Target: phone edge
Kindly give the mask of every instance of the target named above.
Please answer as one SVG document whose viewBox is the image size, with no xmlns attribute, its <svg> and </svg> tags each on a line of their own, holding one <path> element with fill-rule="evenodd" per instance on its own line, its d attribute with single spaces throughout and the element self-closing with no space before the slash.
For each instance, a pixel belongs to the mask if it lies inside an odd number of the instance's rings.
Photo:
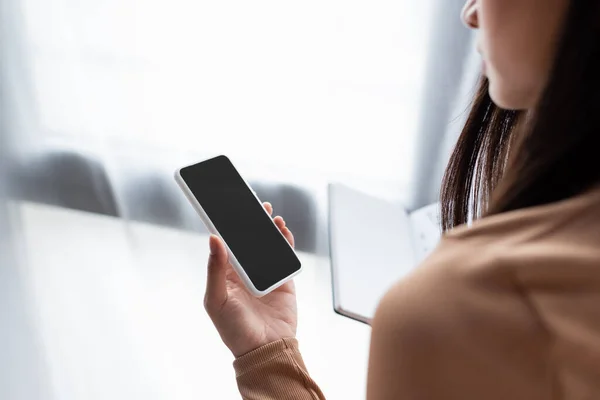
<svg viewBox="0 0 600 400">
<path fill-rule="evenodd" d="M 256 288 L 239 262 L 223 238 L 210 219 L 208 215 L 197 200 L 184 180 L 181 176 L 180 172 L 184 167 L 176 169 L 174 176 L 175 180 L 187 199 L 195 210 L 203 223 L 210 233 L 219 237 L 223 242 L 228 252 L 229 260 L 248 290 L 256 297 L 262 297 L 268 294 L 294 278 L 303 270 L 303 265 L 295 250 L 284 236 L 285 241 L 295 253 L 300 265 L 299 269 L 268 288 L 262 291 Z M 262 204 L 256 193 L 242 177 L 242 179 L 262 207 Z M 276 229 L 283 235 L 270 216 L 263 208 L 266 214 L 271 220 Z"/>
</svg>

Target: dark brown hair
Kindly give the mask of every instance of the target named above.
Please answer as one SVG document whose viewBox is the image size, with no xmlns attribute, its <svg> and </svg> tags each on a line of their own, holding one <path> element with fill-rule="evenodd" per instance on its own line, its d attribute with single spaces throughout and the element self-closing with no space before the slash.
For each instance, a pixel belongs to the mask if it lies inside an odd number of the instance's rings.
<svg viewBox="0 0 600 400">
<path fill-rule="evenodd" d="M 558 45 L 557 55 L 547 85 L 535 109 L 526 112 L 505 110 L 495 106 L 488 94 L 488 81 L 484 78 L 475 97 L 470 114 L 449 162 L 443 181 L 441 190 L 442 222 L 444 231 L 473 219 L 566 199 L 586 191 L 600 182 L 600 2 L 593 0 L 572 0 Z"/>
</svg>

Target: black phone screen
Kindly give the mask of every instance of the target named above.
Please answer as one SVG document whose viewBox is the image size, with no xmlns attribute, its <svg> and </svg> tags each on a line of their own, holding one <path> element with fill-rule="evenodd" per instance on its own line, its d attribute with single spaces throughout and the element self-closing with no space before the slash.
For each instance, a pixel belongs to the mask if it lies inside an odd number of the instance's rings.
<svg viewBox="0 0 600 400">
<path fill-rule="evenodd" d="M 224 240 L 256 288 L 262 292 L 300 269 L 300 262 L 294 252 L 255 196 L 228 158 L 224 156 L 220 156 L 179 170 L 181 176 Z"/>
</svg>

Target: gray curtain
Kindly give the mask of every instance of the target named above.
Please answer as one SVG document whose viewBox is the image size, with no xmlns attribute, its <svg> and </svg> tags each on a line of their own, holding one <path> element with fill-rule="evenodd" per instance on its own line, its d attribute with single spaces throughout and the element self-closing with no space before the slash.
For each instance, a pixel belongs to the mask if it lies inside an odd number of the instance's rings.
<svg viewBox="0 0 600 400">
<path fill-rule="evenodd" d="M 408 208 L 415 209 L 434 202 L 438 200 L 441 180 L 449 156 L 465 118 L 477 78 L 479 66 L 474 48 L 474 34 L 463 25 L 459 17 L 465 0 L 438 0 L 436 4 L 427 73 L 427 77 L 418 143 L 413 190 L 413 195 Z"/>
</svg>

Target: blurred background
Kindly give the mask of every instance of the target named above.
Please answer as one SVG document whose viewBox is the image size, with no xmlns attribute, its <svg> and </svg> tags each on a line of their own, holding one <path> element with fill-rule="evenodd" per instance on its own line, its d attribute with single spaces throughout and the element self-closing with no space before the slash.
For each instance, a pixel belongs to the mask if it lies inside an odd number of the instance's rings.
<svg viewBox="0 0 600 400">
<path fill-rule="evenodd" d="M 369 328 L 332 313 L 328 254 L 326 192 L 328 182 L 342 182 L 413 209 L 435 201 L 444 165 L 464 119 L 479 71 L 471 34 L 460 23 L 461 0 L 280 1 L 130 0 L 0 0 L 0 399 L 237 399 L 231 359 L 202 310 L 207 233 L 173 182 L 175 168 L 221 153 L 231 157 L 263 201 L 270 201 L 296 234 L 298 248 L 307 270 L 298 280 L 301 321 L 299 334 L 310 369 L 331 398 L 364 398 Z"/>
</svg>

